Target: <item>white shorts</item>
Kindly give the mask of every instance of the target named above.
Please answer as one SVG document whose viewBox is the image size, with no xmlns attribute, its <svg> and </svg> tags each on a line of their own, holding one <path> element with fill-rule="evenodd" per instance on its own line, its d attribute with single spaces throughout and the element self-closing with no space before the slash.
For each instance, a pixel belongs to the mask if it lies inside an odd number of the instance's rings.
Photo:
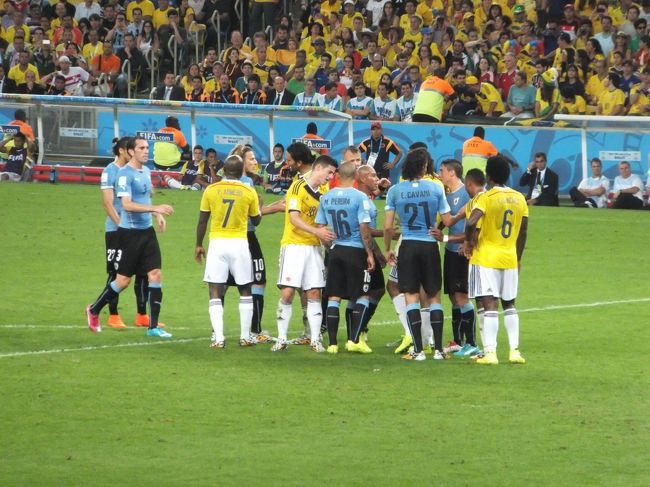
<svg viewBox="0 0 650 487">
<path fill-rule="evenodd" d="M 278 286 L 287 287 L 291 287 L 305 290 L 323 288 L 325 287 L 325 269 L 319 246 L 301 245 L 289 244 L 282 248 L 279 261 L 280 267 L 278 281 Z"/>
<path fill-rule="evenodd" d="M 7 176 L 9 181 L 17 182 L 21 181 L 21 176 L 22 175 L 11 172 L 0 172 L 0 177 L 3 176 Z"/>
<path fill-rule="evenodd" d="M 247 238 L 219 238 L 210 240 L 207 254 L 204 281 L 209 283 L 226 284 L 230 272 L 238 286 L 249 284 L 253 281 L 253 267 Z"/>
<path fill-rule="evenodd" d="M 511 301 L 517 297 L 518 281 L 518 269 L 496 269 L 470 264 L 468 278 L 468 283 L 469 297 L 474 298 L 486 296 L 490 296 L 507 301 Z"/>
</svg>

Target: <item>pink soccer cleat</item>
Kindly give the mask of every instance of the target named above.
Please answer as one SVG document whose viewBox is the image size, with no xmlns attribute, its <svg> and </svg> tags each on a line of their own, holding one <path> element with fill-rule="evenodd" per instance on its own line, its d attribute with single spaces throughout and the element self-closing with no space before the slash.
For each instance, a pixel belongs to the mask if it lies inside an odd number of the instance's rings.
<svg viewBox="0 0 650 487">
<path fill-rule="evenodd" d="M 89 328 L 91 332 L 102 332 L 101 325 L 99 318 L 99 315 L 94 315 L 90 309 L 91 305 L 88 305 L 86 309 L 87 319 Z"/>
</svg>

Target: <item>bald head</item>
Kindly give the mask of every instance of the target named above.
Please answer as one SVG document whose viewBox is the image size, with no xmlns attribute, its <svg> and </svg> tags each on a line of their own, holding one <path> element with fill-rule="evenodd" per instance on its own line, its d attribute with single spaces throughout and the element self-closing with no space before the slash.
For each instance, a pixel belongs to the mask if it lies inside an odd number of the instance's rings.
<svg viewBox="0 0 650 487">
<path fill-rule="evenodd" d="M 353 181 L 355 177 L 357 169 L 355 162 L 344 162 L 339 166 L 338 171 L 342 182 L 345 181 Z"/>
<path fill-rule="evenodd" d="M 242 177 L 244 164 L 243 160 L 240 156 L 236 155 L 231 155 L 225 159 L 223 168 L 225 177 L 228 179 L 239 179 Z"/>
</svg>

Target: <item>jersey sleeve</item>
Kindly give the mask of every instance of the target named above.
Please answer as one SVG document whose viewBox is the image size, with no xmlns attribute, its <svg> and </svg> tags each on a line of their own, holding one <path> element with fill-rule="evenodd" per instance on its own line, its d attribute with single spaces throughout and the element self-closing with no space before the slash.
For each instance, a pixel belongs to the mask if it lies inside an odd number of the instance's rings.
<svg viewBox="0 0 650 487">
<path fill-rule="evenodd" d="M 291 194 L 291 195 L 287 197 L 286 205 L 287 211 L 291 212 L 294 211 L 300 211 L 301 203 L 301 199 L 300 194 Z"/>
<path fill-rule="evenodd" d="M 482 193 L 474 200 L 473 209 L 477 209 L 481 211 L 484 215 L 486 211 L 486 200 L 485 193 Z"/>
<path fill-rule="evenodd" d="M 117 176 L 117 197 L 127 197 L 132 198 L 132 193 L 131 189 L 132 175 L 128 172 L 124 171 L 120 171 Z"/>
<path fill-rule="evenodd" d="M 367 150 L 367 146 L 368 140 L 365 140 L 361 142 L 358 147 L 360 152 L 362 153 L 366 153 L 368 149 Z"/>
<path fill-rule="evenodd" d="M 323 208 L 323 203 L 322 201 L 318 208 L 314 222 L 317 224 L 327 225 L 327 221 L 325 212 Z"/>
<path fill-rule="evenodd" d="M 439 201 L 440 201 L 438 213 L 442 215 L 445 214 L 452 212 L 443 190 L 439 194 Z"/>
<path fill-rule="evenodd" d="M 396 187 L 391 187 L 388 192 L 386 198 L 385 211 L 395 211 L 395 193 L 394 188 Z"/>
<path fill-rule="evenodd" d="M 359 224 L 366 223 L 371 223 L 370 208 L 370 203 L 368 198 L 364 195 L 360 195 L 360 201 L 358 207 L 357 216 Z"/>
<path fill-rule="evenodd" d="M 252 217 L 256 217 L 256 216 L 260 215 L 259 200 L 258 196 L 255 190 L 251 188 L 250 193 L 250 195 L 251 203 L 250 203 L 248 215 Z"/>
<path fill-rule="evenodd" d="M 389 140 L 386 149 L 386 151 L 395 155 L 397 155 L 399 151 L 397 145 L 391 140 Z"/>
<path fill-rule="evenodd" d="M 188 145 L 185 137 L 183 133 L 182 132 L 178 130 L 174 132 L 174 140 L 177 145 L 181 148 L 183 148 L 187 146 Z"/>
<path fill-rule="evenodd" d="M 200 211 L 203 212 L 210 212 L 211 210 L 210 205 L 209 196 L 211 192 L 206 190 L 203 194 L 201 200 L 200 207 Z"/>
<path fill-rule="evenodd" d="M 100 190 L 113 190 L 115 183 L 115 176 L 116 176 L 115 172 L 110 169 L 110 167 L 106 167 L 101 175 L 100 184 Z"/>
</svg>

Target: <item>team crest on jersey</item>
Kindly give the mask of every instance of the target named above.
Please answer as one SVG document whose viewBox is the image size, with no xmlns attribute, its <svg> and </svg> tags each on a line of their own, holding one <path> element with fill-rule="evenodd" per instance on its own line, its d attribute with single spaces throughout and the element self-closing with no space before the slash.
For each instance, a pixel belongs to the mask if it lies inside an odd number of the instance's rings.
<svg viewBox="0 0 650 487">
<path fill-rule="evenodd" d="M 256 281 L 260 281 L 261 279 L 261 273 L 255 273 L 255 279 Z"/>
<path fill-rule="evenodd" d="M 457 197 L 453 199 L 453 204 L 454 206 L 457 205 L 460 199 L 461 198 Z"/>
</svg>

